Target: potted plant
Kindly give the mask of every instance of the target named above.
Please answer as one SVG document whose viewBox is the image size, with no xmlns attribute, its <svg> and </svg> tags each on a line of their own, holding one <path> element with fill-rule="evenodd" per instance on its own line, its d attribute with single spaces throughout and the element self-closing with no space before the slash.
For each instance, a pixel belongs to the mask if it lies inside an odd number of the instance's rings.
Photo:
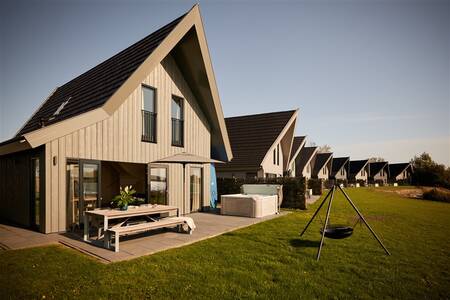
<svg viewBox="0 0 450 300">
<path fill-rule="evenodd" d="M 121 210 L 126 210 L 128 209 L 128 205 L 134 202 L 135 200 L 134 196 L 133 195 L 137 192 L 132 188 L 131 184 L 130 186 L 125 186 L 125 188 L 120 187 L 120 194 L 115 196 L 112 201 L 111 204 L 115 205 L 116 206 Z"/>
</svg>

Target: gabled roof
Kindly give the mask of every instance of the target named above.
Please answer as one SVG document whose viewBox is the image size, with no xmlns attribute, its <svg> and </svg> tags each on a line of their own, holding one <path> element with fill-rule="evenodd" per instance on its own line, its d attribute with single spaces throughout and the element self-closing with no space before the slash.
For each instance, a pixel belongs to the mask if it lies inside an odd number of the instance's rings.
<svg viewBox="0 0 450 300">
<path fill-rule="evenodd" d="M 348 171 L 349 159 L 351 158 L 347 157 L 341 157 L 335 158 L 333 157 L 332 165 L 332 169 L 330 175 L 333 176 L 335 176 L 344 166 Z"/>
<path fill-rule="evenodd" d="M 241 116 L 225 118 L 226 125 L 234 158 L 226 164 L 215 166 L 219 171 L 233 170 L 258 170 L 265 156 L 271 147 L 284 130 L 297 115 L 297 110 L 288 110 L 290 111 L 275 112 Z"/>
<path fill-rule="evenodd" d="M 354 175 L 361 171 L 368 163 L 368 159 L 366 160 L 352 160 L 348 163 L 350 163 L 350 174 Z"/>
<path fill-rule="evenodd" d="M 317 153 L 316 155 L 316 159 L 314 163 L 314 167 L 312 173 L 312 175 L 317 175 L 320 171 L 332 158 L 332 154 L 331 152 L 327 152 L 325 153 Z"/>
<path fill-rule="evenodd" d="M 164 58 L 170 54 L 174 59 L 197 100 L 202 111 L 210 126 L 211 138 L 211 157 L 228 162 L 232 158 L 232 154 L 214 74 L 202 22 L 198 3 L 190 11 L 104 62 L 55 90 L 17 134 L 17 136 L 0 146 L 0 155 L 6 154 L 37 147 L 50 141 L 108 118 L 113 114 L 128 97 L 142 82 L 149 72 L 162 62 Z M 43 120 L 45 127 L 39 127 Z"/>
<path fill-rule="evenodd" d="M 66 119 L 89 111 L 102 106 L 143 62 L 160 44 L 184 17 L 185 14 L 178 18 L 110 58 L 58 88 L 53 92 L 16 135 L 21 136 L 31 131 L 41 128 L 41 121 L 46 126 L 62 121 Z M 55 111 L 68 100 L 58 115 L 54 115 Z"/>
<path fill-rule="evenodd" d="M 401 174 L 402 172 L 409 168 L 413 168 L 412 167 L 411 163 L 395 163 L 393 164 L 388 164 L 389 172 L 389 176 L 394 178 Z"/>
<path fill-rule="evenodd" d="M 369 176 L 372 177 L 379 173 L 383 168 L 387 167 L 388 163 L 389 162 L 369 162 Z"/>
<path fill-rule="evenodd" d="M 311 160 L 314 156 L 318 150 L 318 147 L 302 147 L 298 156 L 296 164 L 296 169 L 299 170 L 303 171 L 303 170 L 305 167 Z"/>
<path fill-rule="evenodd" d="M 305 143 L 306 141 L 306 136 L 296 136 L 295 138 L 294 136 L 291 153 L 290 160 L 291 162 L 296 157 Z"/>
</svg>

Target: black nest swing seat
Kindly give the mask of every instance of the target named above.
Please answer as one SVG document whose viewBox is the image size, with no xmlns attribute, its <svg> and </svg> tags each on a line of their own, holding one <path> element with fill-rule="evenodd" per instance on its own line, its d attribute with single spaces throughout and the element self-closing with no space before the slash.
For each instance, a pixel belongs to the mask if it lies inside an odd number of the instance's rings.
<svg viewBox="0 0 450 300">
<path fill-rule="evenodd" d="M 387 255 L 391 255 L 387 249 L 367 222 L 363 216 L 359 211 L 355 205 L 346 193 L 338 184 L 334 184 L 325 197 L 309 221 L 306 226 L 300 234 L 301 237 L 305 233 L 309 226 L 318 214 L 321 209 L 324 205 L 327 200 L 329 201 L 327 210 L 325 223 L 322 227 L 320 231 L 321 235 L 322 235 L 316 258 L 316 260 L 319 260 L 321 251 L 323 245 L 324 237 L 332 239 L 343 239 L 349 237 L 353 234 L 355 226 L 361 221 L 363 222 L 386 253 Z M 358 221 L 352 227 L 345 225 L 338 225 L 329 223 L 330 217 L 330 211 L 335 192 L 337 189 L 340 190 L 353 209 L 354 209 L 358 216 Z"/>
<path fill-rule="evenodd" d="M 325 237 L 333 239 L 343 239 L 349 237 L 353 234 L 353 228 L 349 226 L 343 225 L 328 225 L 325 229 Z M 323 234 L 323 227 L 320 231 L 321 234 Z"/>
</svg>

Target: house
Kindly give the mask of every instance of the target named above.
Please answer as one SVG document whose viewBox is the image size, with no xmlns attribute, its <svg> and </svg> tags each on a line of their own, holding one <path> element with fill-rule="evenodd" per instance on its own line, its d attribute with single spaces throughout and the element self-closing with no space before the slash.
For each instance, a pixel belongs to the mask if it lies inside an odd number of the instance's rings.
<svg viewBox="0 0 450 300">
<path fill-rule="evenodd" d="M 54 90 L 14 137 L 0 144 L 0 218 L 47 233 L 66 231 L 82 224 L 84 211 L 109 205 L 112 197 L 119 192 L 119 186 L 133 185 L 139 196 L 152 203 L 162 203 L 178 207 L 181 215 L 199 210 L 209 205 L 210 164 L 187 164 L 184 175 L 182 164 L 152 164 L 156 160 L 181 152 L 224 161 L 232 159 L 232 154 L 198 4 L 188 12 L 88 71 Z M 189 196 L 183 201 L 184 190 Z"/>
<path fill-rule="evenodd" d="M 311 178 L 312 174 L 313 167 L 317 151 L 318 151 L 318 147 L 302 147 L 297 157 L 296 162 L 295 172 L 295 176 L 298 177 L 303 176 L 306 180 L 306 182 Z"/>
<path fill-rule="evenodd" d="M 362 182 L 367 185 L 369 173 L 369 163 L 368 159 L 366 160 L 351 160 L 349 163 L 349 173 L 348 180 L 353 183 Z"/>
<path fill-rule="evenodd" d="M 386 184 L 388 179 L 389 172 L 388 167 L 388 162 L 369 162 L 369 179 L 368 177 L 369 182 L 373 183 L 377 183 Z"/>
<path fill-rule="evenodd" d="M 288 172 L 289 176 L 294 177 L 297 175 L 295 173 L 296 169 L 296 161 L 298 157 L 301 150 L 305 144 L 306 140 L 306 136 L 295 136 L 293 142 L 291 152 L 290 161 L 288 165 Z"/>
<path fill-rule="evenodd" d="M 349 166 L 350 158 L 348 157 L 340 157 L 334 158 L 333 156 L 331 172 L 330 175 L 330 179 L 333 179 L 343 181 L 348 179 Z"/>
<path fill-rule="evenodd" d="M 389 179 L 387 179 L 391 182 L 397 182 L 399 181 L 409 183 L 411 182 L 411 175 L 413 171 L 413 168 L 411 163 L 396 163 L 392 164 L 388 164 L 389 175 Z"/>
<path fill-rule="evenodd" d="M 230 117 L 225 119 L 228 134 L 233 154 L 233 158 L 230 162 L 216 166 L 217 173 L 217 177 L 226 178 L 239 178 L 254 177 L 263 178 L 280 177 L 284 175 L 288 168 L 298 110 L 285 111 Z"/>
<path fill-rule="evenodd" d="M 325 153 L 317 153 L 315 156 L 314 164 L 313 165 L 312 178 L 316 178 L 326 180 L 329 178 L 331 170 L 332 164 L 332 153 L 328 152 L 323 152 Z"/>
</svg>

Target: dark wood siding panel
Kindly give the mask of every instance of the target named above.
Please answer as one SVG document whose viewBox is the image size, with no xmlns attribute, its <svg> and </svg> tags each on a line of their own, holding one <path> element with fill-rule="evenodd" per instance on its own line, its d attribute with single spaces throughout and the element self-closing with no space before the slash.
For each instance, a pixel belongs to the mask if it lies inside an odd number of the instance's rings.
<svg viewBox="0 0 450 300">
<path fill-rule="evenodd" d="M 31 188 L 31 156 L 41 155 L 43 147 L 29 151 L 19 152 L 12 155 L 2 156 L 0 158 L 0 204 L 2 208 L 0 210 L 0 219 L 19 225 L 28 227 L 30 224 L 30 210 Z"/>
</svg>

